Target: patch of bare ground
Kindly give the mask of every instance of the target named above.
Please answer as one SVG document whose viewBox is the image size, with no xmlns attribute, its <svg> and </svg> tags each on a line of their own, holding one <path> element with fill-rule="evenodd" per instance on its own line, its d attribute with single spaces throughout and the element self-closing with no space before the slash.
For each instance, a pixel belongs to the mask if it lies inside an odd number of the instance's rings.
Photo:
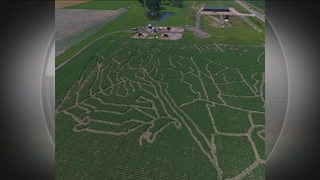
<svg viewBox="0 0 320 180">
<path fill-rule="evenodd" d="M 232 23 L 231 25 L 230 21 L 226 21 L 222 18 L 218 18 L 214 16 L 209 16 L 211 15 L 207 16 L 211 19 L 210 24 L 212 24 L 213 27 L 217 28 L 221 28 L 232 27 Z"/>
<path fill-rule="evenodd" d="M 184 30 L 184 28 L 182 27 L 154 27 L 156 31 L 152 31 L 147 27 L 140 27 L 135 29 L 137 29 L 137 31 L 131 37 L 131 38 L 138 39 L 152 39 L 171 40 L 177 40 L 182 38 L 182 34 Z"/>
<path fill-rule="evenodd" d="M 163 33 L 165 34 L 161 34 L 159 37 L 159 39 L 166 40 L 176 40 L 181 39 L 182 35 L 181 33 Z"/>
<path fill-rule="evenodd" d="M 146 39 L 148 37 L 148 33 L 146 33 L 140 32 L 142 33 L 136 33 L 131 36 L 131 38 L 140 39 Z"/>
<path fill-rule="evenodd" d="M 56 51 L 56 55 L 60 55 L 66 50 L 74 45 L 79 42 L 87 36 L 93 33 L 97 29 L 102 26 L 111 21 L 117 17 L 121 14 L 127 10 L 122 9 L 116 10 L 93 10 L 71 9 L 56 9 L 55 24 L 55 31 Z"/>
<path fill-rule="evenodd" d="M 180 27 L 170 27 L 171 29 L 167 32 L 176 33 L 182 33 L 184 30 L 184 28 Z"/>
</svg>

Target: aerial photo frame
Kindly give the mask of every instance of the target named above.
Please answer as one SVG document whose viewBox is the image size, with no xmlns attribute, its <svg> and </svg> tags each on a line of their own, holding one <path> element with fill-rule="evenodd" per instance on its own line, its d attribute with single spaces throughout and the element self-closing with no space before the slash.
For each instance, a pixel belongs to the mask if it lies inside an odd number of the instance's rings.
<svg viewBox="0 0 320 180">
<path fill-rule="evenodd" d="M 220 1 L 154 0 L 134 0 L 130 1 L 56 1 L 56 22 L 55 47 L 56 51 L 55 68 L 55 110 L 56 120 L 55 127 L 56 169 L 55 174 L 57 179 L 245 179 L 264 179 L 266 158 L 265 148 L 265 33 L 264 0 L 254 1 L 248 0 Z"/>
</svg>

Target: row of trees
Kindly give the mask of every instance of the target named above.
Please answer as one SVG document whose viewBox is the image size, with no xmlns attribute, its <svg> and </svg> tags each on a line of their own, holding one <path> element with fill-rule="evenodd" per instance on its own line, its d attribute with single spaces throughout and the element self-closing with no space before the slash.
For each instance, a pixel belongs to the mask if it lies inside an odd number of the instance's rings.
<svg viewBox="0 0 320 180">
<path fill-rule="evenodd" d="M 183 7 L 183 0 L 169 0 L 170 4 L 176 7 Z"/>
<path fill-rule="evenodd" d="M 173 6 L 178 7 L 182 7 L 183 5 L 183 0 L 137 0 L 143 5 L 141 6 L 146 6 L 150 11 L 152 13 L 158 13 L 161 9 L 161 4 L 171 4 Z"/>
</svg>

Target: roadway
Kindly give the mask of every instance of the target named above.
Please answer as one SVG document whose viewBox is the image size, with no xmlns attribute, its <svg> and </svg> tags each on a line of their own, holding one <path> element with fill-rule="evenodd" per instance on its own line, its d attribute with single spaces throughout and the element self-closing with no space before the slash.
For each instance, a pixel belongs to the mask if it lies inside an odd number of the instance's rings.
<svg viewBox="0 0 320 180">
<path fill-rule="evenodd" d="M 250 7 L 245 3 L 239 0 L 235 0 L 235 2 L 242 6 L 244 8 L 248 11 L 254 15 L 263 22 L 265 23 L 265 16 L 262 14 L 256 11 Z"/>
</svg>

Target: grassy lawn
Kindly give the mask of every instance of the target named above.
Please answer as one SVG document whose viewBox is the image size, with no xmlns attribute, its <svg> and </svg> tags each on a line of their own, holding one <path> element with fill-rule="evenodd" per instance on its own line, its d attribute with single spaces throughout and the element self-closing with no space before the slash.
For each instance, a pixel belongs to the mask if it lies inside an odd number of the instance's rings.
<svg viewBox="0 0 320 180">
<path fill-rule="evenodd" d="M 247 2 L 250 4 L 251 4 L 264 11 L 265 7 L 265 0 L 244 0 Z"/>
<path fill-rule="evenodd" d="M 224 29 L 219 29 L 212 27 L 207 17 L 203 17 L 202 26 L 203 30 L 213 35 L 206 39 L 201 39 L 197 38 L 189 31 L 185 32 L 181 41 L 191 41 L 197 43 L 205 42 L 206 43 L 214 41 L 218 42 L 243 43 L 248 44 L 257 43 L 259 44 L 264 42 L 264 33 L 258 33 L 251 28 L 244 22 L 238 18 L 230 18 L 234 25 L 234 28 Z M 128 11 L 113 21 L 104 26 L 95 33 L 87 37 L 83 40 L 57 57 L 56 58 L 56 67 L 66 59 L 78 51 L 87 44 L 107 33 L 121 30 L 126 31 L 133 27 L 143 26 L 150 23 L 149 19 L 143 14 L 148 11 L 145 7 L 141 7 L 141 5 L 135 1 L 130 1 L 129 5 L 131 5 Z M 184 8 L 177 8 L 166 5 L 164 7 L 164 11 L 173 12 L 174 15 L 162 21 L 153 24 L 160 26 L 165 25 L 173 26 L 186 25 L 194 25 L 195 23 L 194 11 L 191 8 L 192 2 L 187 1 Z M 85 3 L 70 7 L 71 8 L 109 9 L 109 7 L 120 7 L 129 4 L 121 1 L 114 3 L 110 1 L 93 1 L 91 2 Z M 221 5 L 222 1 L 215 1 L 208 3 L 214 5 Z M 234 4 L 234 2 L 227 2 L 227 4 Z M 251 20 L 257 23 L 255 20 Z"/>
<path fill-rule="evenodd" d="M 176 8 L 168 5 L 163 6 L 164 10 L 162 11 L 166 11 L 174 13 L 174 15 L 162 21 L 157 22 L 155 25 L 163 26 L 171 26 L 188 25 L 194 25 L 195 23 L 195 12 L 190 8 L 191 4 L 191 2 L 186 2 L 184 7 L 180 8 Z"/>
<path fill-rule="evenodd" d="M 232 25 L 232 27 L 222 28 L 217 28 L 213 26 L 211 18 L 206 16 L 202 16 L 201 27 L 203 31 L 208 32 L 211 36 L 211 37 L 207 39 L 222 43 L 226 42 L 242 44 L 259 44 L 264 42 L 264 32 L 260 33 L 256 31 L 242 20 L 241 18 L 232 16 L 229 19 Z"/>
<path fill-rule="evenodd" d="M 262 14 L 265 14 L 265 0 L 244 0 L 243 2 L 247 4 L 249 7 Z"/>
<path fill-rule="evenodd" d="M 127 1 L 125 0 L 105 0 L 101 1 L 91 1 L 84 3 L 78 4 L 71 6 L 67 7 L 67 9 L 89 9 L 106 10 L 114 10 L 118 9 L 122 7 L 129 7 L 138 6 L 141 4 L 136 0 Z"/>
</svg>

